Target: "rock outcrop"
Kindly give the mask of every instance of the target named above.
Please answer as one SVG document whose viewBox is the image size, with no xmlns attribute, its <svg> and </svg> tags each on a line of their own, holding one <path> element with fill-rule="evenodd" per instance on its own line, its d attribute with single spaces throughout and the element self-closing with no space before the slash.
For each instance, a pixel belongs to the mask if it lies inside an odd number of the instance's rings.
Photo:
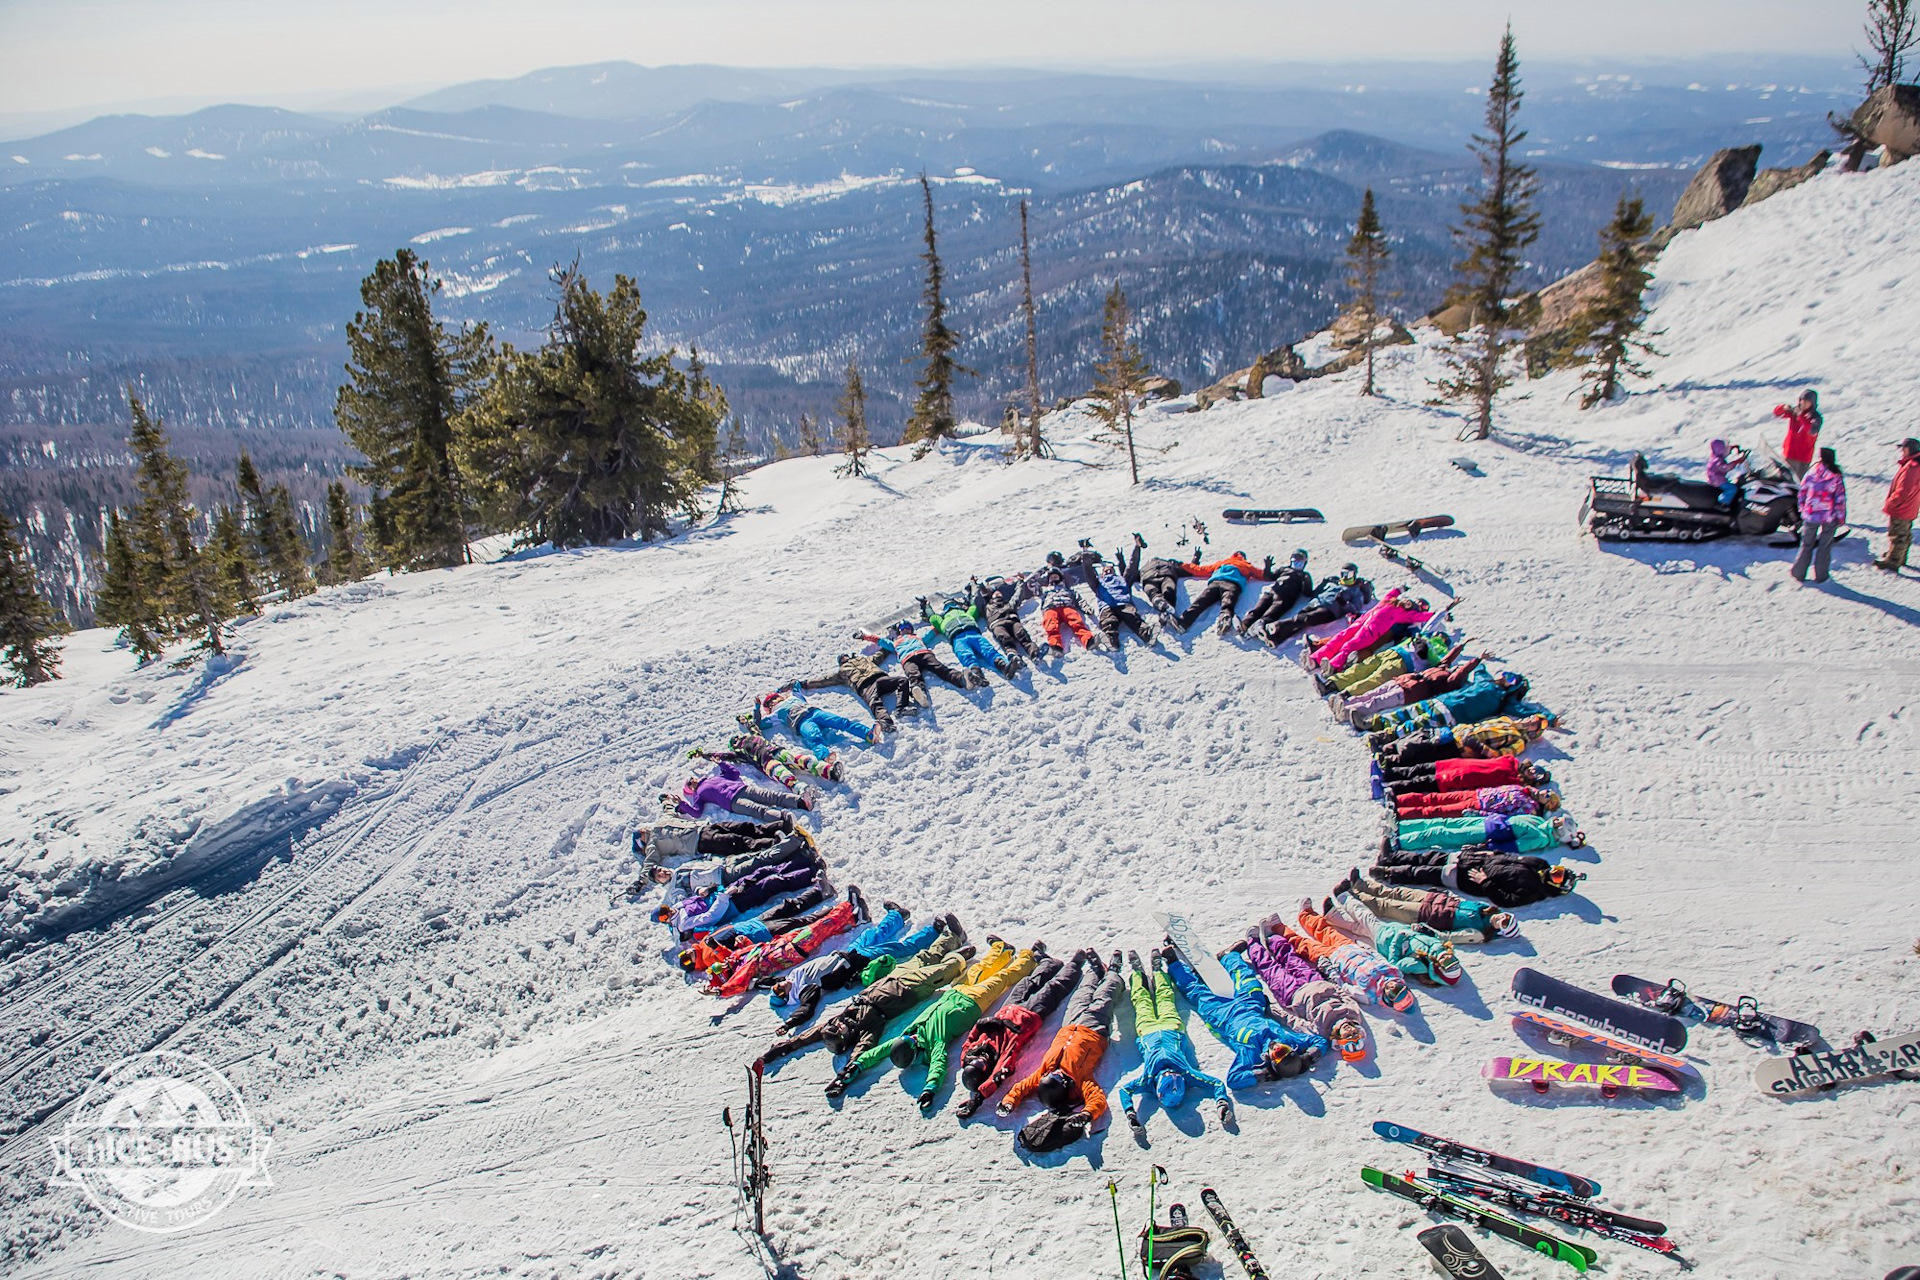
<svg viewBox="0 0 1920 1280">
<path fill-rule="evenodd" d="M 1723 149 L 1714 154 L 1698 171 L 1675 205 L 1667 234 L 1695 227 L 1723 216 L 1742 205 L 1754 180 L 1761 146 L 1755 145 Z"/>
<path fill-rule="evenodd" d="M 1902 84 L 1879 88 L 1855 111 L 1850 121 L 1854 134 L 1869 146 L 1885 148 L 1887 164 L 1897 163 L 1920 153 L 1920 85 Z"/>
<path fill-rule="evenodd" d="M 1761 171 L 1755 176 L 1742 206 L 1750 206 L 1790 188 L 1797 186 L 1822 172 L 1831 160 L 1831 153 L 1823 149 L 1804 165 L 1790 168 L 1772 168 Z"/>
</svg>

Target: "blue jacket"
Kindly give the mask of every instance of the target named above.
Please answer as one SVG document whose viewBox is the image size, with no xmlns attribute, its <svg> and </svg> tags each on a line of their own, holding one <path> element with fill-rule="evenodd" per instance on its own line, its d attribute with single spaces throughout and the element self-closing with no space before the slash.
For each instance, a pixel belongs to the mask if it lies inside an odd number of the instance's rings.
<svg viewBox="0 0 1920 1280">
<path fill-rule="evenodd" d="M 1183 961 L 1172 960 L 1167 971 L 1180 993 L 1195 1009 L 1214 1036 L 1234 1051 L 1235 1058 L 1225 1080 L 1233 1089 L 1247 1089 L 1270 1079 L 1261 1071 L 1270 1045 L 1278 1041 L 1295 1054 L 1325 1054 L 1332 1044 L 1319 1034 L 1304 1034 L 1272 1017 L 1267 993 L 1251 963 L 1240 953 L 1230 952 L 1220 958 L 1234 984 L 1233 998 L 1218 997 Z"/>
<path fill-rule="evenodd" d="M 1200 1070 L 1192 1055 L 1192 1049 L 1183 1030 L 1166 1030 L 1151 1033 L 1136 1040 L 1136 1048 L 1143 1061 L 1140 1069 L 1117 1087 L 1116 1094 L 1121 1110 L 1134 1115 L 1135 1096 L 1144 1090 L 1151 1094 L 1152 1081 L 1165 1071 L 1176 1071 L 1205 1088 L 1216 1101 L 1227 1101 L 1226 1084 Z"/>
<path fill-rule="evenodd" d="M 1099 561 L 1095 552 L 1085 551 L 1074 562 L 1082 569 L 1086 584 L 1101 608 L 1137 607 L 1129 584 L 1135 579 L 1127 574 L 1125 564 L 1116 565 Z M 1136 548 L 1133 554 L 1136 562 L 1140 551 Z"/>
</svg>

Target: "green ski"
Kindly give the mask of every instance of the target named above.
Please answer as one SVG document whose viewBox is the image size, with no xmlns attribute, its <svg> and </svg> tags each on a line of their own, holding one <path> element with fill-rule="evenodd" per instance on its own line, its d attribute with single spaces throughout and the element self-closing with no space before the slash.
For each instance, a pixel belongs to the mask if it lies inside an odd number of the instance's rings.
<svg viewBox="0 0 1920 1280">
<path fill-rule="evenodd" d="M 1599 1257 L 1592 1249 L 1560 1239 L 1491 1210 L 1482 1205 L 1450 1195 L 1424 1183 L 1390 1174 L 1369 1166 L 1362 1168 L 1361 1177 L 1368 1185 L 1402 1196 L 1437 1214 L 1466 1220 L 1535 1251 L 1564 1262 L 1583 1274 Z"/>
</svg>

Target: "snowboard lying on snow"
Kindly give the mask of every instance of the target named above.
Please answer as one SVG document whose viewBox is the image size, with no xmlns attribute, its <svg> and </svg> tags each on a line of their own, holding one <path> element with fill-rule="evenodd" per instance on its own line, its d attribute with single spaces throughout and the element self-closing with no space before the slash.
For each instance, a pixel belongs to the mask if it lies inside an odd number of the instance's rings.
<svg viewBox="0 0 1920 1280">
<path fill-rule="evenodd" d="M 1790 1056 L 1765 1058 L 1756 1066 L 1755 1081 L 1761 1092 L 1782 1096 L 1859 1080 L 1920 1069 L 1920 1031 L 1889 1040 L 1867 1039 L 1847 1050 L 1828 1051 L 1818 1050 Z"/>
<path fill-rule="evenodd" d="M 1395 521 L 1349 527 L 1342 532 L 1342 542 L 1357 543 L 1372 540 L 1382 540 L 1395 535 L 1404 535 L 1416 538 L 1427 531 L 1453 526 L 1455 522 L 1453 516 L 1442 514 Z"/>
<path fill-rule="evenodd" d="M 1230 999 L 1234 994 L 1234 987 L 1231 979 L 1213 952 L 1204 945 L 1187 917 L 1182 913 L 1156 912 L 1155 916 L 1181 959 L 1215 995 Z"/>
<path fill-rule="evenodd" d="M 1538 1093 L 1548 1093 L 1553 1085 L 1597 1088 L 1604 1097 L 1613 1098 L 1626 1089 L 1657 1093 L 1678 1093 L 1682 1089 L 1671 1077 L 1654 1068 L 1631 1063 L 1576 1063 L 1536 1057 L 1498 1057 L 1482 1068 L 1482 1077 L 1494 1083 L 1527 1083 Z"/>
<path fill-rule="evenodd" d="M 1320 510 L 1311 508 L 1288 508 L 1284 509 L 1225 509 L 1221 517 L 1230 522 L 1259 524 L 1270 523 L 1324 522 L 1325 516 Z"/>
<path fill-rule="evenodd" d="M 1812 1024 L 1761 1012 L 1752 997 L 1742 996 L 1734 1004 L 1691 995 L 1684 984 L 1675 979 L 1663 984 L 1619 973 L 1612 978 L 1611 988 L 1616 995 L 1628 998 L 1689 1023 L 1729 1027 L 1744 1038 L 1756 1041 L 1769 1041 L 1805 1051 L 1823 1043 L 1819 1029 Z"/>
<path fill-rule="evenodd" d="M 1688 1045 L 1687 1027 L 1677 1018 L 1642 1005 L 1627 1003 L 1578 988 L 1529 967 L 1521 967 L 1512 978 L 1512 995 L 1520 1004 L 1584 1024 L 1611 1037 L 1662 1054 L 1676 1055 Z"/>
</svg>

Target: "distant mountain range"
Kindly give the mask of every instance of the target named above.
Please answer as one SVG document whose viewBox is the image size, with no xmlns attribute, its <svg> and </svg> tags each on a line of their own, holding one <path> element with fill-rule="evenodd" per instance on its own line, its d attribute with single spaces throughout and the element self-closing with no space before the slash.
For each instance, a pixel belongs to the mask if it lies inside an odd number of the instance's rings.
<svg viewBox="0 0 1920 1280">
<path fill-rule="evenodd" d="M 1437 299 L 1457 254 L 1447 230 L 1479 179 L 1464 142 L 1479 122 L 1484 67 L 1325 69 L 1278 84 L 1278 73 L 1243 68 L 1214 82 L 1024 72 L 887 74 L 601 64 L 457 86 L 349 122 L 261 107 L 223 106 L 175 117 L 112 116 L 0 146 L 0 426 L 26 431 L 120 423 L 129 384 L 175 424 L 240 431 L 327 427 L 359 281 L 378 258 L 412 245 L 443 278 L 448 319 L 487 319 L 515 342 L 534 342 L 551 313 L 550 269 L 577 258 L 598 285 L 623 271 L 639 280 L 658 342 L 701 346 L 754 444 L 790 439 L 799 412 L 830 413 L 848 359 L 866 368 L 881 434 L 899 429 L 920 317 L 919 172 L 931 174 L 964 362 L 981 373 L 962 390 L 969 412 L 994 417 L 1018 386 L 1015 294 L 1019 200 L 1031 199 L 1044 383 L 1050 399 L 1086 386 L 1103 294 L 1117 280 L 1133 297 L 1151 363 L 1191 385 L 1323 326 L 1341 301 L 1341 254 L 1364 186 L 1374 186 L 1396 250 L 1392 283 L 1409 315 Z M 1773 70 L 1528 68 L 1528 153 L 1541 170 L 1545 226 L 1530 276 L 1541 282 L 1585 262 L 1619 192 L 1636 188 L 1663 215 L 1695 164 L 1719 146 L 1762 141 L 1768 163 L 1797 163 L 1829 140 L 1825 113 L 1853 106 L 1845 68 L 1821 63 L 1790 85 Z M 19 512 L 20 491 L 0 469 L 0 502 Z M 315 471 L 336 472 L 343 454 L 311 459 Z"/>
</svg>

